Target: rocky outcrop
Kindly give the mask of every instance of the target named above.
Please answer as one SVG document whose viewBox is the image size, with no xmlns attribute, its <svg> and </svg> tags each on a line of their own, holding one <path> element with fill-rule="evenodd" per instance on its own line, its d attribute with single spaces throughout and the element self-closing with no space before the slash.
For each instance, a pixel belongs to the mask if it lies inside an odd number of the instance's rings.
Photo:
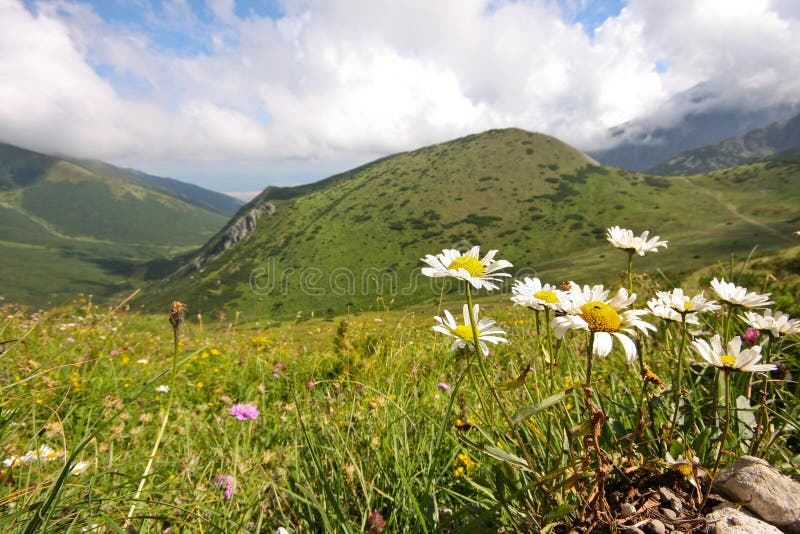
<svg viewBox="0 0 800 534">
<path fill-rule="evenodd" d="M 764 460 L 749 456 L 742 456 L 729 466 L 719 471 L 713 482 L 713 491 L 734 502 L 742 503 L 745 508 L 767 522 L 790 534 L 800 534 L 800 483 L 780 473 Z"/>
<path fill-rule="evenodd" d="M 221 237 L 209 252 L 192 260 L 192 268 L 199 270 L 206 264 L 230 248 L 237 243 L 247 238 L 255 229 L 260 219 L 265 216 L 267 217 L 273 215 L 276 211 L 276 207 L 270 203 L 263 203 L 238 216 L 225 230 Z"/>
<path fill-rule="evenodd" d="M 270 216 L 274 214 L 276 210 L 275 205 L 267 203 L 258 206 L 250 210 L 236 219 L 226 230 L 221 240 L 214 248 L 211 252 L 211 255 L 217 255 L 231 247 L 236 243 L 245 239 L 254 231 L 259 220 L 263 215 Z"/>
<path fill-rule="evenodd" d="M 722 505 L 706 516 L 707 521 L 711 531 L 717 534 L 781 534 L 780 530 L 773 526 L 749 515 L 738 509 L 727 505 Z"/>
</svg>

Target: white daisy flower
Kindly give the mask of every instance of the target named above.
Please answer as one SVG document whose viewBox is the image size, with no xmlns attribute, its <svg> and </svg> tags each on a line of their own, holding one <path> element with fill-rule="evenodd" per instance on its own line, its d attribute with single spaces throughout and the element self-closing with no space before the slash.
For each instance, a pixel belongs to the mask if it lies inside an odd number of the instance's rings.
<svg viewBox="0 0 800 534">
<path fill-rule="evenodd" d="M 661 299 L 657 297 L 648 301 L 647 304 L 651 314 L 662 319 L 679 323 L 684 322 L 684 315 L 686 324 L 699 325 L 698 317 L 696 313 L 682 314 L 675 310 Z"/>
<path fill-rule="evenodd" d="M 635 293 L 629 296 L 626 289 L 620 288 L 616 295 L 607 301 L 609 290 L 604 290 L 602 285 L 580 287 L 574 284 L 567 294 L 569 305 L 565 310 L 567 314 L 561 317 L 556 317 L 551 323 L 556 337 L 560 339 L 570 330 L 588 330 L 594 333 L 593 353 L 604 358 L 611 352 L 614 337 L 621 343 L 625 351 L 628 363 L 633 362 L 637 355 L 636 345 L 630 335 L 636 336 L 634 328 L 639 330 L 646 335 L 648 330 L 656 331 L 655 326 L 640 319 L 640 316 L 648 314 L 647 310 L 632 310 L 620 311 L 632 304 L 636 298 Z"/>
<path fill-rule="evenodd" d="M 800 320 L 794 319 L 780 311 L 773 313 L 772 310 L 766 310 L 764 314 L 758 314 L 754 312 L 745 312 L 745 314 L 740 316 L 748 325 L 755 329 L 763 331 L 769 331 L 773 337 L 778 337 L 786 335 L 791 335 L 800 333 Z"/>
<path fill-rule="evenodd" d="M 433 317 L 439 324 L 433 327 L 433 330 L 455 338 L 450 350 L 454 350 L 473 345 L 473 334 L 469 314 L 468 304 L 464 304 L 463 309 L 464 324 L 458 324 L 451 313 L 447 310 L 444 311 L 445 317 Z M 508 342 L 503 336 L 506 332 L 495 326 L 495 321 L 485 318 L 478 320 L 479 314 L 479 304 L 474 304 L 473 309 L 473 315 L 476 321 L 476 328 L 480 349 L 484 356 L 489 355 L 489 349 L 485 342 L 489 342 L 495 344 Z"/>
<path fill-rule="evenodd" d="M 681 323 L 685 315 L 687 324 L 698 324 L 698 313 L 702 312 L 715 311 L 721 307 L 714 301 L 707 301 L 704 296 L 703 292 L 690 298 L 684 294 L 683 288 L 675 288 L 671 292 L 657 291 L 656 297 L 648 301 L 648 306 L 653 314 L 664 319 Z"/>
<path fill-rule="evenodd" d="M 58 459 L 61 455 L 61 453 L 46 445 L 41 445 L 35 452 L 36 457 L 41 461 L 46 462 L 52 461 Z"/>
<path fill-rule="evenodd" d="M 713 366 L 727 370 L 732 370 L 752 372 L 765 372 L 774 370 L 778 367 L 773 364 L 756 364 L 761 358 L 761 347 L 757 345 L 741 351 L 741 338 L 737 336 L 730 340 L 727 345 L 727 350 L 723 352 L 720 336 L 716 334 L 711 340 L 710 344 L 702 339 L 694 340 L 692 344 L 696 352 L 707 362 Z"/>
<path fill-rule="evenodd" d="M 444 249 L 441 254 L 433 255 L 429 254 L 421 260 L 431 267 L 422 268 L 422 274 L 431 277 L 454 277 L 466 281 L 477 289 L 484 287 L 489 290 L 497 289 L 496 283 L 500 282 L 502 277 L 509 277 L 511 274 L 496 272 L 502 269 L 512 267 L 511 263 L 505 260 L 493 260 L 498 250 L 490 250 L 483 258 L 479 258 L 480 246 L 475 246 L 463 254 L 455 249 Z"/>
<path fill-rule="evenodd" d="M 2 463 L 3 467 L 7 468 L 21 465 L 27 462 L 21 457 L 15 455 L 11 455 L 11 456 L 3 460 Z"/>
<path fill-rule="evenodd" d="M 560 290 L 555 286 L 548 284 L 543 285 L 539 279 L 526 277 L 523 281 L 515 281 L 512 291 L 513 295 L 510 299 L 516 304 L 540 311 L 546 308 L 553 309 L 560 309 L 561 303 L 565 297 L 564 292 Z"/>
<path fill-rule="evenodd" d="M 79 461 L 72 466 L 70 470 L 70 475 L 74 476 L 78 476 L 86 472 L 91 463 L 83 461 Z"/>
<path fill-rule="evenodd" d="M 670 307 L 679 313 L 713 312 L 721 308 L 715 301 L 710 301 L 705 298 L 703 292 L 690 298 L 684 292 L 681 288 L 676 288 L 671 292 L 657 292 L 658 296 L 663 298 L 665 302 L 668 302 Z"/>
<path fill-rule="evenodd" d="M 168 393 L 170 389 L 171 388 L 167 385 L 160 385 L 155 388 L 156 393 L 157 392 L 162 393 Z"/>
<path fill-rule="evenodd" d="M 753 292 L 748 292 L 746 288 L 737 286 L 733 283 L 726 282 L 724 279 L 719 280 L 715 277 L 711 282 L 712 288 L 720 299 L 733 305 L 749 308 L 762 308 L 775 303 L 769 300 L 770 293 L 764 294 L 760 294 Z"/>
<path fill-rule="evenodd" d="M 635 236 L 631 230 L 622 228 L 618 226 L 615 226 L 607 229 L 607 240 L 615 247 L 628 252 L 635 253 L 642 256 L 649 252 L 657 252 L 659 247 L 667 247 L 668 241 L 660 241 L 660 235 L 649 239 L 649 231 L 645 231 L 639 236 Z"/>
</svg>

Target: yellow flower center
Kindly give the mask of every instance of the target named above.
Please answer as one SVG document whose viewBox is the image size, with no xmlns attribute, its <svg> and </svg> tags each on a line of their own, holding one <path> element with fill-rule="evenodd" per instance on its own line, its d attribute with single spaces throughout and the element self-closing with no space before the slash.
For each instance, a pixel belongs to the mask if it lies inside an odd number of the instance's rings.
<svg viewBox="0 0 800 534">
<path fill-rule="evenodd" d="M 590 331 L 595 332 L 615 332 L 619 329 L 621 322 L 621 318 L 614 308 L 607 304 L 599 301 L 592 301 L 581 306 L 582 317 L 588 324 Z"/>
<path fill-rule="evenodd" d="M 685 300 L 683 304 L 684 310 L 687 311 L 691 309 L 692 305 L 692 301 L 690 300 Z"/>
<path fill-rule="evenodd" d="M 540 290 L 534 294 L 534 297 L 541 301 L 551 304 L 558 302 L 558 298 L 555 292 L 551 290 Z"/>
<path fill-rule="evenodd" d="M 723 365 L 727 367 L 731 367 L 735 366 L 737 359 L 735 356 L 728 355 L 726 354 L 722 354 L 724 355 L 720 355 L 720 360 Z"/>
<path fill-rule="evenodd" d="M 679 463 L 672 466 L 672 468 L 678 472 L 685 477 L 689 477 L 693 475 L 692 468 L 690 464 L 684 463 Z"/>
<path fill-rule="evenodd" d="M 476 258 L 469 256 L 461 256 L 456 258 L 448 265 L 448 269 L 456 270 L 461 269 L 465 269 L 472 277 L 481 277 L 485 272 L 484 265 Z"/>
<path fill-rule="evenodd" d="M 454 331 L 457 336 L 463 339 L 468 340 L 473 340 L 472 326 L 468 325 L 460 324 L 456 326 Z"/>
</svg>

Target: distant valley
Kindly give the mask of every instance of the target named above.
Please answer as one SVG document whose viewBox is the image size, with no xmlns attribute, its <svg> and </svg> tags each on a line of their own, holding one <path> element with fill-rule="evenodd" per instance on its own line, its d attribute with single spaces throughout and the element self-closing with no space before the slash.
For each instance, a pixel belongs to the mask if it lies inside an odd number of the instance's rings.
<svg viewBox="0 0 800 534">
<path fill-rule="evenodd" d="M 57 303 L 81 293 L 107 297 L 129 286 L 129 278 L 143 275 L 145 264 L 150 261 L 187 252 L 202 244 L 227 222 L 241 204 L 239 200 L 192 185 L 94 161 L 76 160 L 49 156 L 6 144 L 0 144 L 0 295 L 11 301 L 40 306 Z"/>
</svg>

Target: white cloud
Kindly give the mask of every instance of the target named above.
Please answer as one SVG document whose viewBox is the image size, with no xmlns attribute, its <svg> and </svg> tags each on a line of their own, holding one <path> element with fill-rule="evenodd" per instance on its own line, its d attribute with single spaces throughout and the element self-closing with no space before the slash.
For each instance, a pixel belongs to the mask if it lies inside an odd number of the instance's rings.
<svg viewBox="0 0 800 534">
<path fill-rule="evenodd" d="M 677 94 L 701 83 L 715 96 L 706 105 L 756 107 L 772 103 L 800 101 L 800 23 L 796 1 L 631 0 L 618 16 L 609 18 L 589 37 L 581 25 L 564 22 L 557 3 L 547 1 L 507 2 L 472 0 L 286 1 L 284 18 L 236 17 L 233 0 L 206 0 L 213 23 L 199 17 L 185 0 L 166 1 L 163 12 L 150 11 L 145 19 L 160 32 L 176 31 L 205 46 L 173 49 L 140 26 L 102 20 L 87 4 L 55 0 L 39 0 L 37 17 L 30 14 L 19 0 L 0 0 L 0 139 L 38 149 L 120 161 L 151 171 L 185 168 L 181 178 L 198 169 L 252 166 L 253 174 L 286 161 L 333 162 L 365 159 L 495 127 L 515 126 L 550 133 L 583 147 L 600 142 L 609 127 L 638 117 L 661 113 L 666 121 L 686 110 L 667 103 Z M 110 80 L 95 73 L 94 64 L 114 72 Z M 656 62 L 667 66 L 666 72 L 656 72 Z"/>
</svg>

